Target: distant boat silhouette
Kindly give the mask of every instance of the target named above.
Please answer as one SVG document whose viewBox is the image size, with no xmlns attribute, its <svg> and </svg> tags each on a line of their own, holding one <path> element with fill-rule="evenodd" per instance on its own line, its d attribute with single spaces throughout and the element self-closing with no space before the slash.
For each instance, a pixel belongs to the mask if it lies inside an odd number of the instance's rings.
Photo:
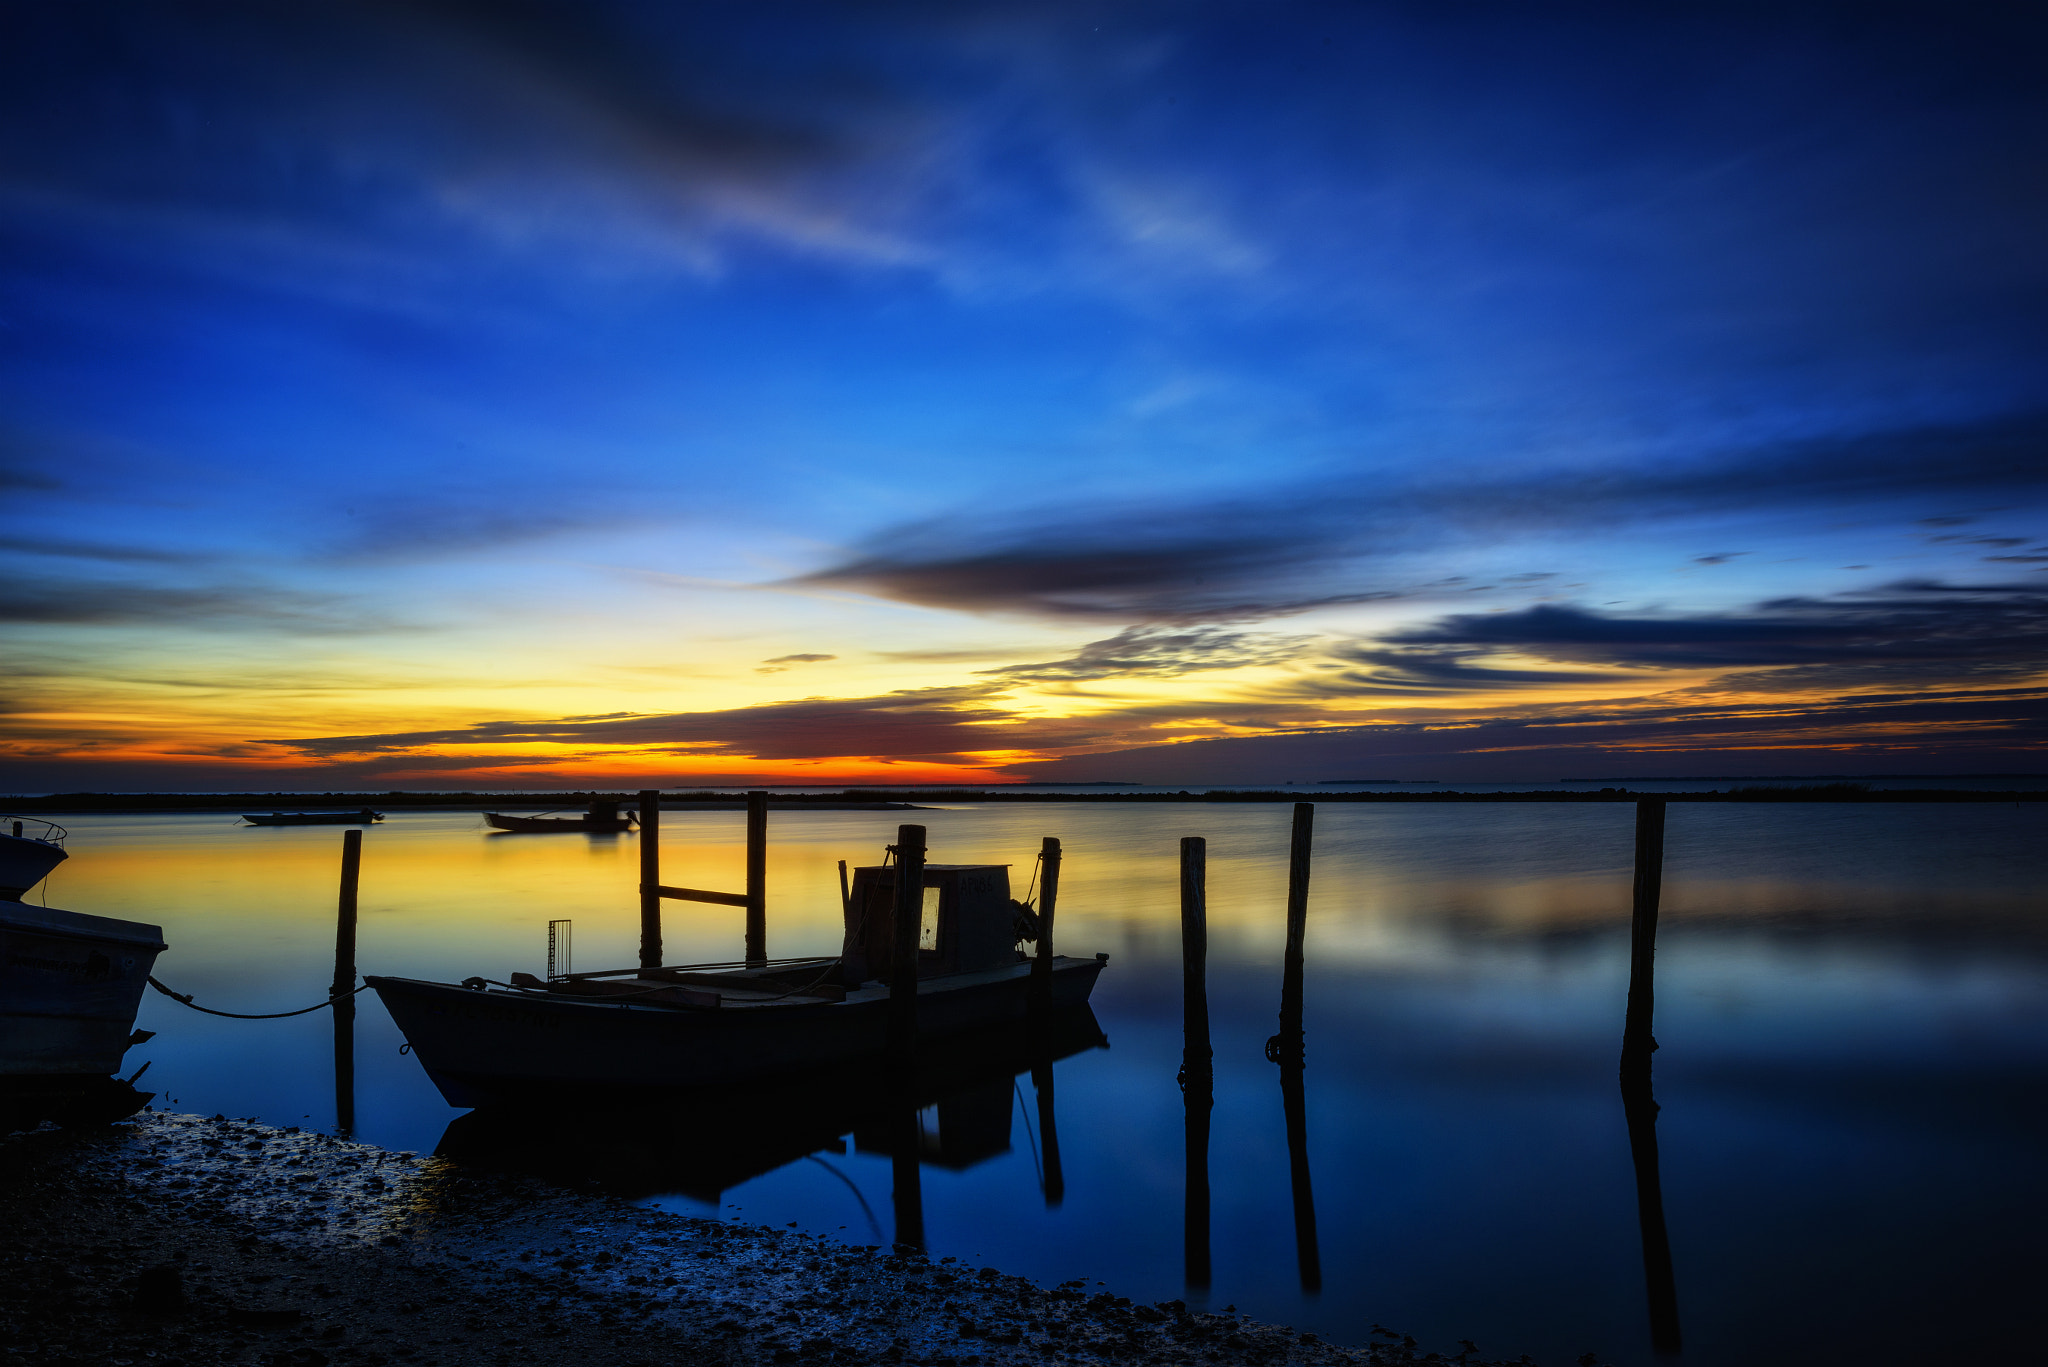
<svg viewBox="0 0 2048 1367">
<path fill-rule="evenodd" d="M 368 825 L 384 819 L 384 815 L 365 808 L 354 812 L 315 812 L 255 814 L 243 814 L 242 819 L 252 825 L 264 826 L 319 825 Z"/>
</svg>

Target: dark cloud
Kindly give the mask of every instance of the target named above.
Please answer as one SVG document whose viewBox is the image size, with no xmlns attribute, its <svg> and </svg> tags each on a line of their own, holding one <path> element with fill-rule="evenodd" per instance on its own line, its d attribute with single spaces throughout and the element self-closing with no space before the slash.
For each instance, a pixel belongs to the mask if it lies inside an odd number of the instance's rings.
<svg viewBox="0 0 2048 1367">
<path fill-rule="evenodd" d="M 1301 655 L 1306 638 L 1202 628 L 1179 630 L 1135 626 L 1104 640 L 1088 643 L 1069 659 L 1016 665 L 980 671 L 982 675 L 1019 681 L 1044 682 L 1136 677 L 1173 677 L 1196 671 L 1233 668 L 1283 662 Z"/>
<path fill-rule="evenodd" d="M 749 756 L 764 760 L 865 756 L 917 759 L 951 758 L 966 752 L 999 749 L 1102 728 L 1099 722 L 1020 724 L 999 704 L 1000 686 L 983 685 L 905 691 L 857 699 L 810 699 L 710 712 L 657 714 L 596 721 L 491 722 L 447 730 L 293 739 L 272 742 L 310 758 L 402 752 L 430 746 L 501 745 L 540 742 L 588 746 L 670 746 L 696 753 Z M 486 757 L 473 757 L 472 763 L 492 762 Z"/>
<path fill-rule="evenodd" d="M 1964 427 L 1930 427 L 1770 446 L 1689 462 L 1596 469 L 1559 469 L 1480 479 L 1401 480 L 1387 475 L 1205 505 L 1152 504 L 1099 508 L 1079 517 L 1069 508 L 1045 509 L 1005 526 L 963 514 L 887 530 L 845 561 L 802 578 L 799 583 L 850 588 L 935 607 L 1179 622 L 1239 620 L 1414 594 L 1425 587 L 1390 564 L 1397 557 L 1483 541 L 1650 524 L 1706 515 L 1856 509 L 1865 514 L 1929 496 L 2036 497 L 2048 489 L 2048 414 L 2030 414 Z"/>
<path fill-rule="evenodd" d="M 16 575 L 0 579 L 0 621 L 20 624 L 98 626 L 171 625 L 221 629 L 263 629 L 315 634 L 364 632 L 391 629 L 391 622 L 368 617 L 339 598 L 255 585 L 219 585 L 188 587 L 41 579 Z"/>
<path fill-rule="evenodd" d="M 120 563 L 169 564 L 190 564 L 218 558 L 206 553 L 49 538 L 0 535 L 0 551 L 45 557 L 97 560 Z"/>
<path fill-rule="evenodd" d="M 763 664 L 772 665 L 831 661 L 837 659 L 837 655 L 821 653 L 796 653 L 771 658 L 763 661 Z"/>
<path fill-rule="evenodd" d="M 1398 646 L 1515 651 L 1540 658 L 1627 667 L 1752 669 L 1770 666 L 1928 668 L 1942 674 L 1977 667 L 2020 672 L 2048 668 L 2048 590 L 2023 586 L 1957 586 L 1931 582 L 1905 582 L 1863 594 L 1770 600 L 1743 614 L 1654 617 L 1609 615 L 1572 606 L 1540 605 L 1516 612 L 1453 615 L 1423 628 L 1390 634 L 1386 642 Z"/>
<path fill-rule="evenodd" d="M 1269 783 L 1370 773 L 1402 778 L 1537 780 L 1604 775 L 2035 772 L 2048 738 L 2048 692 L 2034 688 L 1863 695 L 1776 709 L 1695 699 L 1667 705 L 1623 703 L 1574 704 L 1496 717 L 1438 717 L 1353 727 L 1325 727 L 1288 734 L 1188 741 L 1177 745 L 1105 751 L 1012 767 L 1035 779 L 1078 781 L 1106 779 L 1159 783 Z"/>
<path fill-rule="evenodd" d="M 1628 677 L 1617 673 L 1578 670 L 1509 668 L 1485 662 L 1492 653 L 1488 648 L 1406 648 L 1361 644 L 1336 648 L 1330 656 L 1345 667 L 1312 674 L 1285 686 L 1289 695 L 1303 698 L 1366 695 L 1452 695 L 1566 684 L 1612 683 Z"/>
</svg>

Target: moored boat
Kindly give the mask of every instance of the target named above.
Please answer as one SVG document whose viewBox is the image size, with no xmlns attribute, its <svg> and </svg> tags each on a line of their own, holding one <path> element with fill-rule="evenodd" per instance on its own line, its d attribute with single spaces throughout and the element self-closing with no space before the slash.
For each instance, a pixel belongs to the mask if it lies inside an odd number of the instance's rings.
<svg viewBox="0 0 2048 1367">
<path fill-rule="evenodd" d="M 263 826 L 334 825 L 369 825 L 384 819 L 384 814 L 364 808 L 354 812 L 314 812 L 255 814 L 242 814 L 242 819 L 252 825 Z"/>
<path fill-rule="evenodd" d="M 859 868 L 846 907 L 842 954 L 747 965 L 690 965 L 581 973 L 546 979 L 515 973 L 506 983 L 471 977 L 459 985 L 385 976 L 368 977 L 421 1063 L 451 1105 L 466 1107 L 515 1102 L 545 1093 L 610 1093 L 727 1085 L 848 1064 L 884 1053 L 890 1030 L 890 986 L 883 947 L 891 943 L 895 868 Z M 920 1042 L 1022 1021 L 1037 1001 L 1053 1009 L 1085 1005 L 1108 956 L 1027 958 L 1015 945 L 1037 933 L 1027 909 L 1010 900 L 1006 865 L 924 865 L 924 898 L 916 986 L 916 1024 Z"/>
<path fill-rule="evenodd" d="M 21 898 L 65 857 L 62 828 L 43 822 L 0 817 L 10 825 L 0 828 L 0 1130 L 32 1128 L 47 1118 L 66 1125 L 112 1121 L 140 1109 L 151 1097 L 114 1077 L 128 1048 L 152 1036 L 132 1029 L 141 994 L 157 956 L 165 947 L 158 926 L 28 904 Z"/>
<path fill-rule="evenodd" d="M 548 814 L 521 816 L 492 812 L 483 813 L 484 819 L 489 825 L 501 831 L 532 834 L 577 832 L 603 834 L 617 834 L 632 829 L 632 814 L 620 815 L 620 803 L 610 800 L 596 800 L 591 802 L 587 811 L 576 816 L 556 816 Z"/>
</svg>

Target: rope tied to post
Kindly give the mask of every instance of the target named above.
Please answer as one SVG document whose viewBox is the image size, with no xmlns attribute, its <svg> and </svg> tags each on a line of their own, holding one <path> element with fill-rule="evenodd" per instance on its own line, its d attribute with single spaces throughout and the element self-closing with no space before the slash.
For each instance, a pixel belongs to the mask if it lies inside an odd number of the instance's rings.
<svg viewBox="0 0 2048 1367">
<path fill-rule="evenodd" d="M 232 1013 L 197 1005 L 190 995 L 177 993 L 152 976 L 147 979 L 149 985 L 162 994 L 196 1011 L 227 1018 L 250 1020 L 287 1018 L 305 1014 L 336 1005 L 367 989 L 370 985 L 365 983 L 314 1005 L 296 1010 L 276 1013 Z"/>
</svg>

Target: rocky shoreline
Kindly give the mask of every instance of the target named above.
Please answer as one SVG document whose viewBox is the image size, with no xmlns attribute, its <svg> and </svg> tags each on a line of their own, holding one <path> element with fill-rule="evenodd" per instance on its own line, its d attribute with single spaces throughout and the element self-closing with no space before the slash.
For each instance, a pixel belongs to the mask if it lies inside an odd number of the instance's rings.
<svg viewBox="0 0 2048 1367">
<path fill-rule="evenodd" d="M 1483 1365 L 1473 1349 L 1446 1357 L 1394 1336 L 1354 1348 L 1230 1314 L 1193 1313 L 1176 1301 L 1146 1306 L 1072 1282 L 1054 1288 L 902 1248 L 850 1245 L 808 1234 L 674 1214 L 307 1132 L 235 1120 L 147 1112 L 100 1131 L 42 1131 L 0 1139 L 0 1334 L 8 1367 L 385 1367 L 576 1365 L 900 1363 L 955 1367 L 1032 1363 Z"/>
</svg>

